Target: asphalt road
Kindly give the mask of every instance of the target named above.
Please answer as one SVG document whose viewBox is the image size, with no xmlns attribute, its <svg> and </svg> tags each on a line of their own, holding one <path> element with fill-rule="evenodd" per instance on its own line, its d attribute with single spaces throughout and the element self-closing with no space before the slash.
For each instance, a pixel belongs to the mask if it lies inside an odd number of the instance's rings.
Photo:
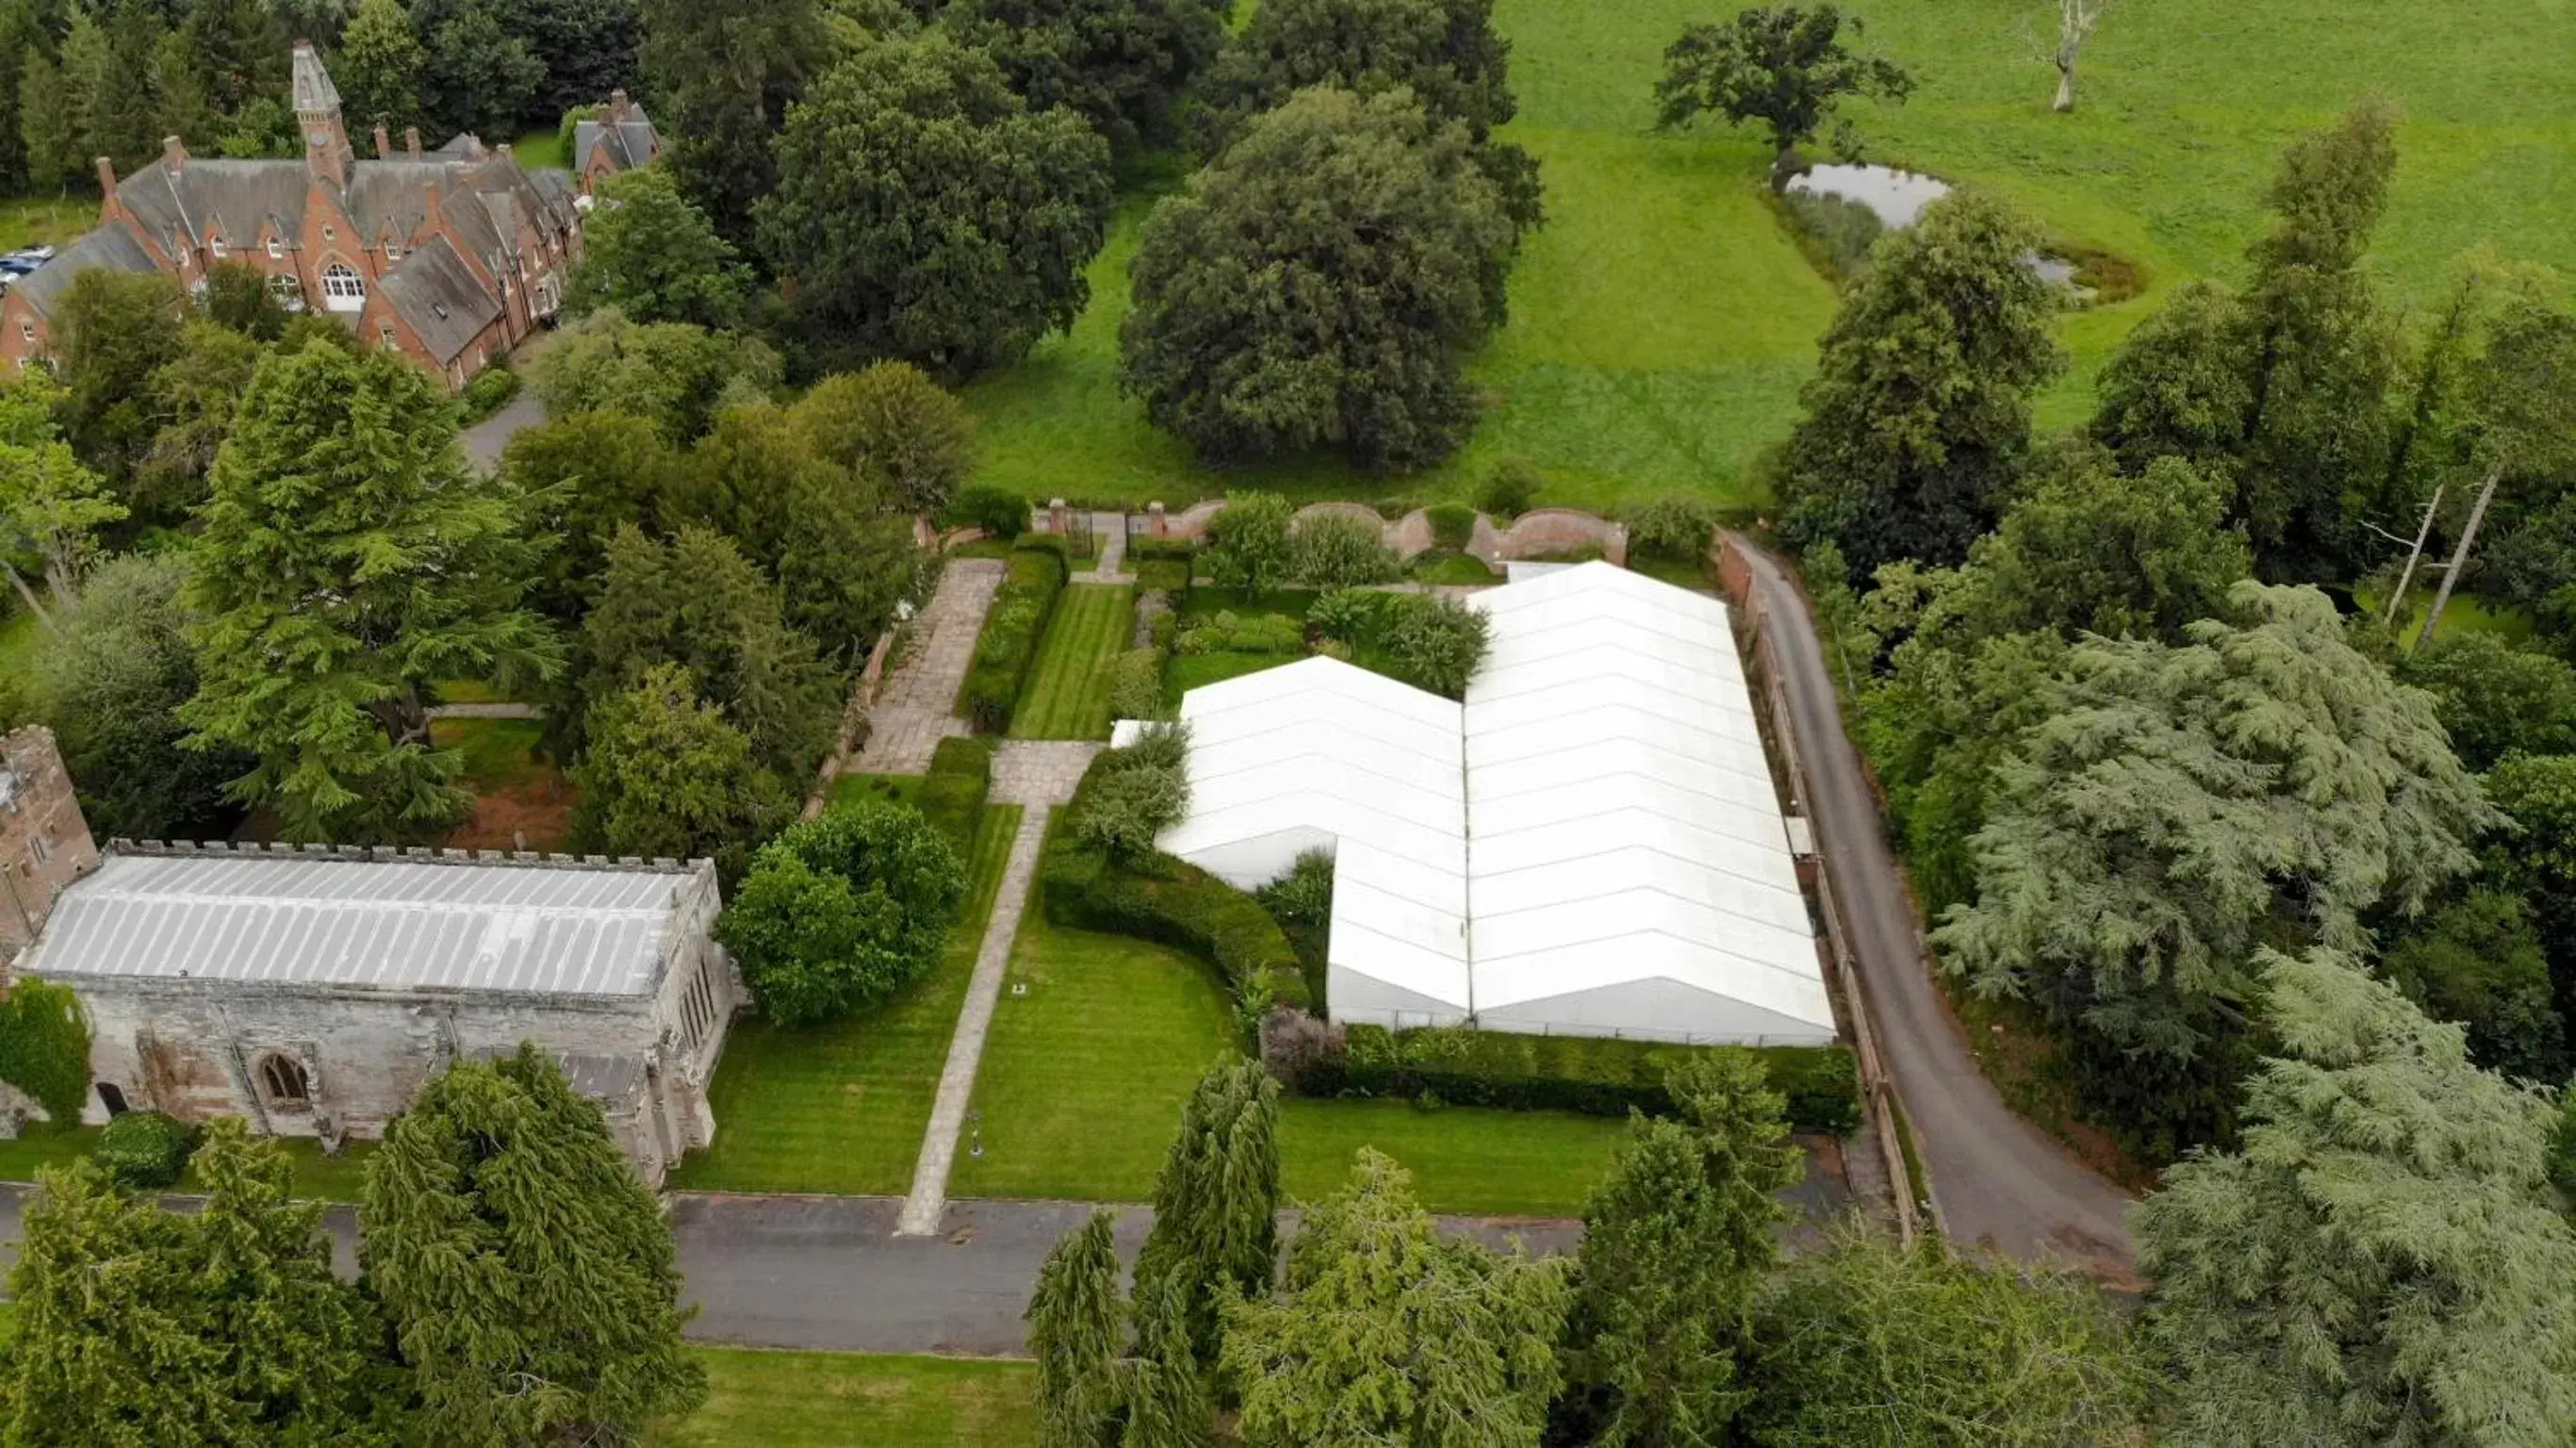
<svg viewBox="0 0 2576 1448">
<path fill-rule="evenodd" d="M 1809 779 L 1806 806 L 1853 937 L 1849 944 L 1878 1029 L 1883 1057 L 1915 1134 L 1941 1228 L 1953 1244 L 1978 1243 L 2022 1260 L 2067 1259 L 2121 1284 L 2135 1279 L 2124 1218 L 2128 1194 L 2078 1161 L 2056 1139 L 2011 1111 L 1977 1065 L 1934 981 L 1920 920 L 1886 836 L 1883 818 L 1858 754 L 1844 731 L 1828 665 L 1804 594 L 1769 555 L 1739 538 L 1765 606 L 1798 751 Z"/>
</svg>

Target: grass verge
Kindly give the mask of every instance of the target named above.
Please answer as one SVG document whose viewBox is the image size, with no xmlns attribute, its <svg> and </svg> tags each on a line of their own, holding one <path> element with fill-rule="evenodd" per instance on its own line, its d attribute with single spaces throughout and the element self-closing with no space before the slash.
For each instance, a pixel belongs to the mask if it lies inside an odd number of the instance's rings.
<svg viewBox="0 0 2576 1448">
<path fill-rule="evenodd" d="M 1037 739 L 1101 739 L 1109 734 L 1108 688 L 1111 662 L 1126 648 L 1133 624 L 1134 590 L 1130 585 L 1069 585 L 1058 599 L 1029 682 L 1013 714 L 1010 737 Z"/>
<path fill-rule="evenodd" d="M 711 1393 L 704 1407 L 661 1437 L 668 1448 L 820 1448 L 824 1445 L 904 1445 L 909 1448 L 991 1448 L 1037 1441 L 1034 1364 L 904 1355 L 780 1351 L 701 1346 L 690 1350 L 708 1369 Z"/>
<path fill-rule="evenodd" d="M 376 1149 L 375 1141 L 350 1140 L 337 1157 L 324 1154 L 318 1141 L 308 1138 L 279 1138 L 293 1166 L 295 1195 L 306 1199 L 352 1203 L 359 1198 L 364 1159 Z M 61 1165 L 93 1154 L 101 1129 L 87 1126 L 63 1128 L 40 1122 L 25 1128 L 19 1137 L 0 1142 L 0 1181 L 30 1182 L 39 1168 Z M 193 1193 L 199 1188 L 192 1171 L 174 1190 Z"/>
<path fill-rule="evenodd" d="M 736 1024 L 710 1091 L 710 1104 L 721 1127 L 713 1146 L 691 1153 L 669 1178 L 673 1190 L 779 1191 L 885 1194 L 907 1191 L 976 953 L 1023 810 L 1015 805 L 986 807 L 978 826 L 966 902 L 935 971 L 892 1000 L 865 1015 L 793 1031 L 756 1016 Z"/>
</svg>

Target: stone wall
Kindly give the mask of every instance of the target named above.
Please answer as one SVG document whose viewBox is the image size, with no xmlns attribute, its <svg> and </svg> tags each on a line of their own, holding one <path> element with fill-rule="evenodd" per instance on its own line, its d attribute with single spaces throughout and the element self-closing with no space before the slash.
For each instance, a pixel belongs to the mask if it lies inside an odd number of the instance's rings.
<svg viewBox="0 0 2576 1448">
<path fill-rule="evenodd" d="M 5 990 L 7 967 L 40 931 L 62 889 L 95 869 L 100 858 L 51 731 L 43 726 L 29 726 L 0 737 L 0 767 L 8 776 L 0 785 L 0 875 L 0 990 Z"/>
<path fill-rule="evenodd" d="M 1489 563 L 1597 549 L 1604 560 L 1624 567 L 1627 553 L 1627 530 L 1623 525 L 1595 514 L 1564 508 L 1540 508 L 1521 514 L 1507 531 L 1480 526 L 1469 550 Z M 1486 545 L 1493 550 L 1489 553 L 1477 550 Z"/>
</svg>

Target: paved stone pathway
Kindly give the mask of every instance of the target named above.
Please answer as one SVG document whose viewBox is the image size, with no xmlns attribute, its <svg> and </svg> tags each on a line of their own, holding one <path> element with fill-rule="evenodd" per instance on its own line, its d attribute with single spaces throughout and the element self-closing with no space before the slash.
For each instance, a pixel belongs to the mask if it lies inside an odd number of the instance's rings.
<svg viewBox="0 0 2576 1448">
<path fill-rule="evenodd" d="M 424 716 L 430 719 L 473 719 L 540 720 L 547 717 L 543 705 L 521 702 L 488 702 L 435 705 L 427 709 Z"/>
<path fill-rule="evenodd" d="M 1133 581 L 1133 575 L 1123 570 L 1127 530 L 1125 515 L 1112 512 L 1090 514 L 1090 526 L 1093 536 L 1101 540 L 1101 550 L 1092 569 L 1070 573 L 1069 582 L 1077 584 L 1119 584 Z"/>
<path fill-rule="evenodd" d="M 955 700 L 971 661 L 985 615 L 1005 576 L 1005 563 L 994 559 L 956 559 L 948 563 L 928 605 L 913 620 L 911 642 L 902 661 L 885 683 L 868 714 L 869 738 L 852 766 L 861 773 L 917 774 L 926 771 L 940 739 L 969 732 L 967 722 L 953 713 Z"/>
<path fill-rule="evenodd" d="M 959 1135 L 972 1097 L 982 1051 L 1032 885 L 1051 810 L 1068 800 L 1099 744 L 1077 741 L 1007 741 L 996 750 L 990 799 L 1025 808 L 1004 869 L 945 1065 L 909 1195 L 905 1198 L 895 1225 L 896 1235 L 923 1236 L 939 1231 Z"/>
</svg>

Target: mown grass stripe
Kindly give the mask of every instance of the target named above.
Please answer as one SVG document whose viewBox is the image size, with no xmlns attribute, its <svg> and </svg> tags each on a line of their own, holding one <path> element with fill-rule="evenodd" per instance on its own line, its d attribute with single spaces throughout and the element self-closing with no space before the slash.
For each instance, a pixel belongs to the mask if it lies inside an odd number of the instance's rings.
<svg viewBox="0 0 2576 1448">
<path fill-rule="evenodd" d="M 1040 739 L 1085 739 L 1106 737 L 1109 725 L 1106 695 L 1111 664 L 1125 646 L 1132 625 L 1133 589 L 1125 585 L 1072 585 L 1060 596 L 1028 685 L 1013 714 L 1012 737 Z"/>
</svg>

